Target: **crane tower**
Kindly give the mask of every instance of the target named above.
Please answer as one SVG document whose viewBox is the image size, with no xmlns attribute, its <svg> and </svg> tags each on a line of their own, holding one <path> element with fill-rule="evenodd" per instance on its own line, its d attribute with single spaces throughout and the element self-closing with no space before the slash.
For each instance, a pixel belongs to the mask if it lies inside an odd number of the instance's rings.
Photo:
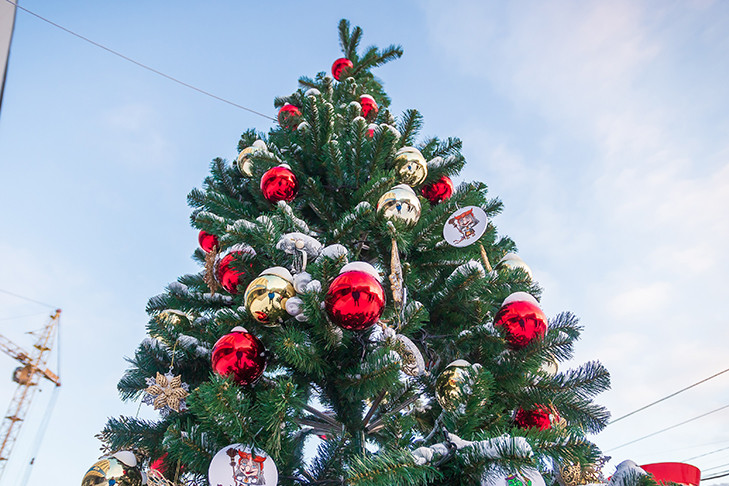
<svg viewBox="0 0 729 486">
<path fill-rule="evenodd" d="M 62 310 L 57 309 L 43 329 L 34 333 L 38 338 L 31 352 L 27 352 L 0 334 L 0 350 L 9 355 L 21 364 L 14 372 L 12 378 L 18 385 L 7 412 L 0 427 L 0 479 L 4 471 L 28 409 L 32 399 L 41 379 L 45 378 L 60 387 L 60 378 L 46 367 Z"/>
</svg>

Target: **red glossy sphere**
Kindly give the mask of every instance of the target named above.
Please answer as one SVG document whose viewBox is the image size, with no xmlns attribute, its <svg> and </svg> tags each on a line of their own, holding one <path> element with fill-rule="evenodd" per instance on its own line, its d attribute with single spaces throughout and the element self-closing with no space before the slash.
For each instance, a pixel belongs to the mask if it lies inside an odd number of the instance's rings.
<svg viewBox="0 0 729 486">
<path fill-rule="evenodd" d="M 331 69 L 333 77 L 338 81 L 340 80 L 342 72 L 346 69 L 351 69 L 353 66 L 353 62 L 346 58 L 340 58 L 335 60 L 333 64 Z"/>
<path fill-rule="evenodd" d="M 225 290 L 232 294 L 238 294 L 238 285 L 241 284 L 246 273 L 238 268 L 234 268 L 233 263 L 237 256 L 241 255 L 245 252 L 237 251 L 233 251 L 222 257 L 218 266 L 217 273 L 217 280 Z"/>
<path fill-rule="evenodd" d="M 371 121 L 377 116 L 378 112 L 378 106 L 374 99 L 368 95 L 362 95 L 360 98 L 361 112 L 362 116 L 366 119 Z"/>
<path fill-rule="evenodd" d="M 298 126 L 301 119 L 301 112 L 298 107 L 288 103 L 280 108 L 278 115 L 278 121 L 281 126 L 288 129 L 294 129 Z"/>
<path fill-rule="evenodd" d="M 216 235 L 208 233 L 201 229 L 198 239 L 200 247 L 207 253 L 211 252 L 218 244 L 218 238 Z"/>
<path fill-rule="evenodd" d="M 513 349 L 520 349 L 526 346 L 534 339 L 544 337 L 547 329 L 547 319 L 543 311 L 536 305 L 528 301 L 515 301 L 502 306 L 494 318 L 494 327 L 503 327 L 506 333 L 506 338 Z"/>
<path fill-rule="evenodd" d="M 558 415 L 547 407 L 542 405 L 539 405 L 534 408 L 529 410 L 519 409 L 516 414 L 514 419 L 517 425 L 522 429 L 533 428 L 537 428 L 540 430 L 544 430 L 549 429 L 552 425 L 560 420 Z"/>
<path fill-rule="evenodd" d="M 264 372 L 266 363 L 264 344 L 256 337 L 248 332 L 240 331 L 233 331 L 221 337 L 215 344 L 212 353 L 212 366 L 214 371 L 222 376 L 232 375 L 235 382 L 241 385 L 249 385 L 255 383 Z"/>
<path fill-rule="evenodd" d="M 421 188 L 421 194 L 432 204 L 437 204 L 448 199 L 452 196 L 454 188 L 452 180 L 447 176 L 443 176 L 438 180 Z"/>
<path fill-rule="evenodd" d="M 292 201 L 296 196 L 298 192 L 298 181 L 294 173 L 286 167 L 278 166 L 270 169 L 263 175 L 260 185 L 263 195 L 269 202 L 274 203 L 281 201 Z"/>
<path fill-rule="evenodd" d="M 385 305 L 385 294 L 382 286 L 375 277 L 363 271 L 350 271 L 341 274 L 334 279 L 329 287 L 325 299 L 325 309 L 331 321 L 338 326 L 344 329 L 358 331 L 366 329 L 375 324 L 383 312 Z"/>
</svg>

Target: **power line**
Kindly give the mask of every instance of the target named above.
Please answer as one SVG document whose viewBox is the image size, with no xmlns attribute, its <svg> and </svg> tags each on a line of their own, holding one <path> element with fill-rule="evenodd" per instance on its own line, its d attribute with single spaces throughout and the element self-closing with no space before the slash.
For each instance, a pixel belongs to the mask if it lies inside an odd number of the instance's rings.
<svg viewBox="0 0 729 486">
<path fill-rule="evenodd" d="M 41 305 L 51 308 L 56 309 L 57 307 L 58 306 L 51 305 L 34 299 L 17 294 L 14 293 L 6 290 L 0 289 L 0 293 L 2 293 L 16 297 L 21 299 Z"/>
<path fill-rule="evenodd" d="M 198 92 L 214 99 L 273 121 L 277 121 L 275 118 L 231 101 L 221 97 L 183 81 L 138 61 L 104 45 L 90 39 L 56 23 L 32 11 L 17 4 L 12 0 L 4 0 L 7 2 L 17 6 L 17 8 L 57 28 L 82 40 L 153 73 L 163 77 L 178 84 Z"/>
<path fill-rule="evenodd" d="M 726 447 L 702 454 L 682 460 L 681 462 L 686 462 L 695 459 L 703 457 L 714 454 L 715 453 L 727 450 L 729 450 L 729 447 Z"/>
<path fill-rule="evenodd" d="M 713 470 L 718 469 L 724 468 L 728 466 L 729 466 L 729 463 L 725 463 L 720 465 L 707 468 L 701 468 L 701 471 L 704 472 Z"/>
<path fill-rule="evenodd" d="M 712 379 L 724 373 L 729 372 L 729 367 L 713 375 L 692 384 L 684 388 L 662 398 L 640 408 L 622 416 L 615 419 L 611 421 L 608 425 L 612 425 L 616 422 L 635 414 L 646 409 L 664 401 L 675 396 L 696 386 Z"/>
<path fill-rule="evenodd" d="M 713 410 L 679 423 L 639 438 L 625 443 L 607 450 L 606 452 L 610 452 L 645 439 L 673 429 L 685 424 L 689 423 L 701 418 L 720 411 L 729 408 L 729 404 L 728 404 L 717 409 Z"/>
<path fill-rule="evenodd" d="M 701 479 L 702 483 L 704 481 L 716 479 L 724 477 L 729 476 L 729 471 L 725 471 L 717 475 Z"/>
</svg>

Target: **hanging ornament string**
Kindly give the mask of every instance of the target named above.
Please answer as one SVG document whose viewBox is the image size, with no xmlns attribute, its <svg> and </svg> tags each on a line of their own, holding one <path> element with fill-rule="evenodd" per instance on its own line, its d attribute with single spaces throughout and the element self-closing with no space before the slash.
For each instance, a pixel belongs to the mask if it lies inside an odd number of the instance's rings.
<svg viewBox="0 0 729 486">
<path fill-rule="evenodd" d="M 179 337 L 175 342 L 171 353 L 171 360 L 169 368 L 169 373 L 172 373 L 174 367 L 175 355 L 176 349 L 179 341 Z"/>
</svg>

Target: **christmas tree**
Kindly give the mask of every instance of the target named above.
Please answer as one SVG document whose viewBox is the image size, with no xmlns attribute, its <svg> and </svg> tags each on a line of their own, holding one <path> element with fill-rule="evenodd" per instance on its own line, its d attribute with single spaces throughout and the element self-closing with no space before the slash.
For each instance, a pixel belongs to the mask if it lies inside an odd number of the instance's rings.
<svg viewBox="0 0 729 486">
<path fill-rule="evenodd" d="M 592 398 L 609 387 L 609 372 L 597 361 L 560 371 L 557 363 L 569 360 L 581 330 L 577 317 L 565 312 L 548 320 L 537 304 L 541 292 L 511 239 L 499 235 L 490 220 L 503 208 L 482 182 L 465 182 L 454 188 L 451 179 L 466 165 L 458 138 L 418 138 L 423 119 L 415 109 L 395 117 L 388 109 L 390 100 L 372 70 L 403 55 L 400 46 L 360 48 L 363 31 L 343 20 L 338 26 L 343 57 L 334 62 L 332 73 L 300 78 L 298 92 L 275 100 L 280 124 L 266 135 L 249 129 L 239 138 L 237 161 L 214 160 L 203 187 L 189 193 L 192 225 L 200 231 L 199 274 L 184 275 L 148 303 L 148 337 L 140 344 L 118 386 L 123 400 L 140 400 L 161 411 L 158 421 L 129 417 L 110 419 L 100 436 L 109 455 L 87 472 L 82 484 L 149 484 L 426 485 L 522 484 L 564 482 L 566 473 L 596 482 L 600 450 L 586 437 L 604 428 L 610 414 Z"/>
</svg>

